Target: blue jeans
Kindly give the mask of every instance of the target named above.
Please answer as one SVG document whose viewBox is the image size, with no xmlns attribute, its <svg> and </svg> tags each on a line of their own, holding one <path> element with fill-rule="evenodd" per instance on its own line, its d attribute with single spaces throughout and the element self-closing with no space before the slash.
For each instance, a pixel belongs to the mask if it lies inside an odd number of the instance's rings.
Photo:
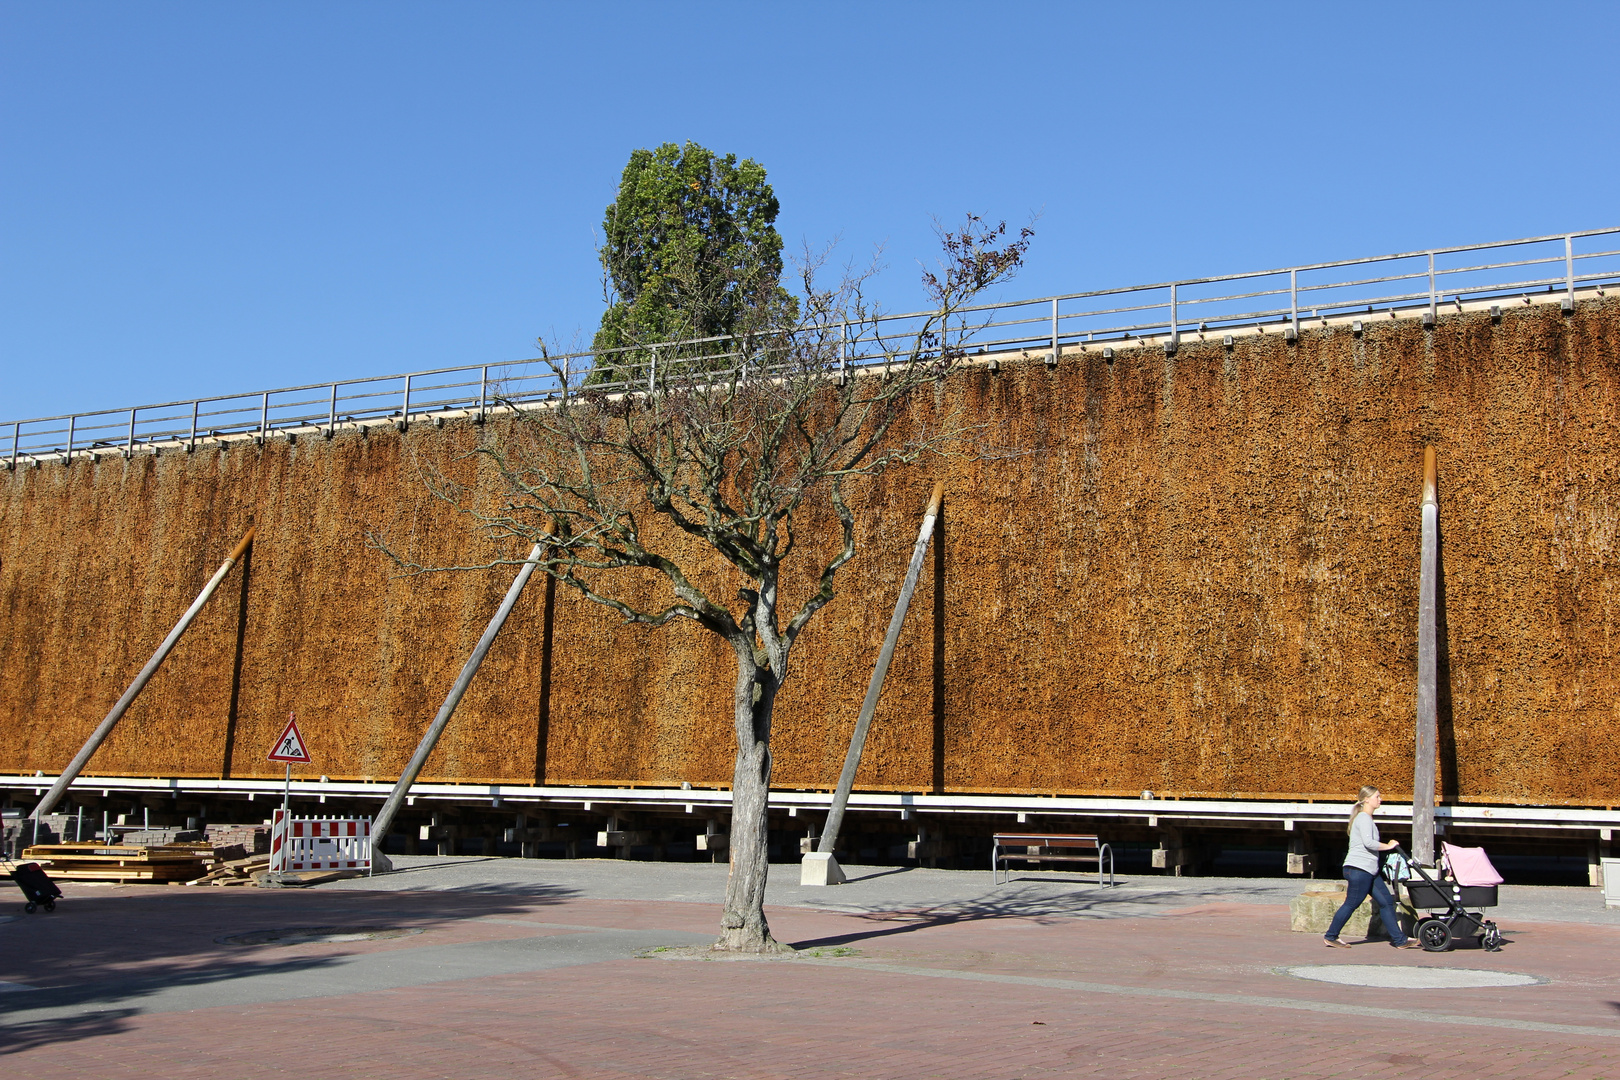
<svg viewBox="0 0 1620 1080">
<path fill-rule="evenodd" d="M 1369 893 L 1394 947 L 1402 945 L 1407 939 L 1400 926 L 1392 897 L 1381 875 L 1369 873 L 1356 867 L 1345 866 L 1343 871 L 1348 884 L 1346 901 L 1335 914 L 1325 935 L 1328 940 L 1336 941 L 1342 928 Z"/>
</svg>

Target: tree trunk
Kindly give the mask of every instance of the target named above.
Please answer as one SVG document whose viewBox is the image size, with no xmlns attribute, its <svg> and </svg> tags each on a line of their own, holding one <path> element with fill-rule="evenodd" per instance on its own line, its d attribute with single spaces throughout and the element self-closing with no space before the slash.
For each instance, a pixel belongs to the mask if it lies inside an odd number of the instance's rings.
<svg viewBox="0 0 1620 1080">
<path fill-rule="evenodd" d="M 789 947 L 779 944 L 771 935 L 763 910 L 768 870 L 768 795 L 772 763 L 769 740 L 775 681 L 771 671 L 741 657 L 734 713 L 738 745 L 732 792 L 732 816 L 729 842 L 730 862 L 721 934 L 714 947 L 722 950 L 762 953 L 788 951 Z"/>
</svg>

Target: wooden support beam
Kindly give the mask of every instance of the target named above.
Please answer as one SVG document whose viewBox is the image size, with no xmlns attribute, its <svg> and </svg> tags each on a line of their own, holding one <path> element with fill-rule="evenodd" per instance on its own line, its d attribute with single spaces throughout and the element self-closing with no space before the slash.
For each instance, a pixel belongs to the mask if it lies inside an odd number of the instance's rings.
<svg viewBox="0 0 1620 1080">
<path fill-rule="evenodd" d="M 925 514 L 897 603 L 859 714 L 850 745 L 818 847 L 818 852 L 831 855 L 834 851 L 868 730 L 880 697 L 887 670 L 893 655 L 939 513 L 943 494 L 943 480 L 936 483 Z"/>
<path fill-rule="evenodd" d="M 1436 455 L 1432 446 L 1425 449 L 1421 511 L 1422 515 L 1415 746 L 1412 816 L 1412 854 L 1423 865 L 1434 865 L 1436 763 L 1438 735 L 1437 593 L 1439 536 Z"/>
<path fill-rule="evenodd" d="M 387 872 L 393 868 L 381 849 L 395 817 L 407 798 L 411 788 L 531 576 L 544 552 L 544 544 L 536 544 L 532 548 L 498 609 L 457 677 L 434 719 L 424 734 L 416 750 L 373 822 L 372 834 L 375 844 L 373 865 L 375 872 Z"/>
<path fill-rule="evenodd" d="M 129 686 L 34 808 L 30 816 L 36 820 L 53 809 L 85 766 L 156 672 L 232 568 L 242 557 L 252 543 L 257 526 L 250 526 L 241 540 L 210 579 Z"/>
</svg>

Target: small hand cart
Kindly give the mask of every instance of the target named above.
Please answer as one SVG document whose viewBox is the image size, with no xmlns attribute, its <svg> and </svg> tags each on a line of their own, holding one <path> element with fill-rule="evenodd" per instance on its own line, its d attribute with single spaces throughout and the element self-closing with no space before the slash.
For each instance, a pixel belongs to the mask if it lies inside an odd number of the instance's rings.
<svg viewBox="0 0 1620 1080">
<path fill-rule="evenodd" d="M 1498 902 L 1498 885 L 1465 885 L 1448 878 L 1432 879 L 1425 868 L 1412 861 L 1408 868 L 1418 876 L 1403 882 L 1412 907 L 1429 912 L 1415 922 L 1414 935 L 1424 950 L 1432 952 L 1449 951 L 1462 936 L 1479 936 L 1486 951 L 1499 951 L 1503 941 L 1501 933 L 1494 921 L 1484 918 L 1482 913 L 1467 909 L 1495 907 Z"/>
<path fill-rule="evenodd" d="M 55 911 L 55 900 L 63 895 L 59 888 L 36 862 L 14 863 L 10 864 L 9 875 L 22 891 L 26 897 L 25 911 L 32 914 L 42 905 L 47 912 Z"/>
</svg>

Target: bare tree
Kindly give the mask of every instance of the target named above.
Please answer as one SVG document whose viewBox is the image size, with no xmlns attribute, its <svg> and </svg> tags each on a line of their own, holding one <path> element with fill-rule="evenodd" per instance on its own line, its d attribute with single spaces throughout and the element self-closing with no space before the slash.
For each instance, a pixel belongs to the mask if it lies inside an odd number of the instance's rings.
<svg viewBox="0 0 1620 1080">
<path fill-rule="evenodd" d="M 642 389 L 593 387 L 563 362 L 552 361 L 561 392 L 544 405 L 512 405 L 510 425 L 493 425 L 473 454 L 489 458 L 501 481 L 494 500 L 438 476 L 431 481 L 434 492 L 471 516 L 487 538 L 537 545 L 539 569 L 631 622 L 655 627 L 686 618 L 724 639 L 737 657 L 733 717 L 737 749 L 732 791 L 731 867 L 717 949 L 778 951 L 762 909 L 768 868 L 767 800 L 772 768 L 770 741 L 774 703 L 789 673 L 791 649 L 810 620 L 834 598 L 835 575 L 857 552 L 855 518 L 846 500 L 852 483 L 939 450 L 956 434 L 949 422 L 897 438 L 896 425 L 915 395 L 944 377 L 958 360 L 971 321 L 961 309 L 1019 268 L 1033 232 L 1026 227 L 1014 237 L 970 214 L 960 230 L 940 230 L 943 261 L 922 277 L 934 309 L 901 340 L 887 338 L 862 293 L 866 275 L 846 275 L 835 289 L 818 288 L 814 263 L 804 266 L 801 317 L 793 327 L 780 326 L 780 303 L 767 291 L 725 364 L 717 365 L 712 344 L 690 350 L 663 345 Z M 780 593 L 784 563 L 819 547 L 822 553 L 812 594 L 791 604 Z M 666 607 L 624 600 L 624 569 L 652 570 L 670 590 Z M 813 502 L 836 515 L 839 542 L 806 543 L 794 531 L 800 515 Z M 712 595 L 699 582 L 716 580 L 716 568 L 740 575 L 744 584 L 732 598 Z M 844 371 L 842 345 L 853 337 L 876 362 Z M 684 563 L 667 537 L 681 534 L 696 541 L 705 563 Z M 389 551 L 409 571 L 427 569 Z M 645 528 L 653 517 L 674 528 Z"/>
</svg>

